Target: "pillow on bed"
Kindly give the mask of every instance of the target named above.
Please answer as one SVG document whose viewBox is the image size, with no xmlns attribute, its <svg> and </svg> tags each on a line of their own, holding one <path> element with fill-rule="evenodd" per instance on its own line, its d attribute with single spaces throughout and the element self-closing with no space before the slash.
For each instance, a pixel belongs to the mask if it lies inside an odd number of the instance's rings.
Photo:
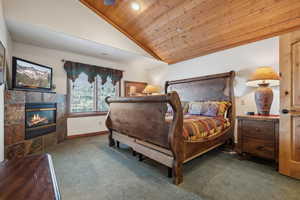
<svg viewBox="0 0 300 200">
<path fill-rule="evenodd" d="M 187 101 L 182 101 L 181 104 L 182 104 L 183 114 L 186 114 L 188 111 L 189 106 L 189 102 Z"/>
<path fill-rule="evenodd" d="M 188 110 L 188 113 L 192 115 L 196 115 L 213 116 L 217 116 L 218 112 L 218 105 L 214 103 L 208 102 L 190 102 Z"/>
<path fill-rule="evenodd" d="M 189 102 L 185 101 L 182 101 L 181 104 L 182 104 L 183 114 L 186 114 L 188 111 Z M 173 110 L 170 104 L 167 104 L 168 107 L 167 112 L 169 114 L 173 114 Z"/>
<path fill-rule="evenodd" d="M 219 106 L 218 112 L 218 116 L 221 116 L 225 118 L 227 117 L 227 115 L 228 110 L 231 106 L 231 102 L 225 101 L 220 101 L 222 102 L 218 102 Z"/>
<path fill-rule="evenodd" d="M 225 115 L 227 111 L 231 104 L 230 102 L 226 102 L 224 101 L 220 102 L 214 101 L 208 101 L 204 102 L 190 102 L 189 105 L 188 109 L 188 113 L 192 115 L 201 115 L 214 117 L 219 116 L 225 117 Z"/>
</svg>

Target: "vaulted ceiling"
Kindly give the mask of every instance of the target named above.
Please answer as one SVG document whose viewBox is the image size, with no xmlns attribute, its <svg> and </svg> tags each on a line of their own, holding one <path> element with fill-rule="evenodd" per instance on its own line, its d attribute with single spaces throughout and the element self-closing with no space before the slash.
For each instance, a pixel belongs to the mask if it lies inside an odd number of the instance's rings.
<svg viewBox="0 0 300 200">
<path fill-rule="evenodd" d="M 79 0 L 84 4 L 104 19 L 126 35 L 154 57 L 171 64 L 236 46 L 278 35 L 295 29 L 300 27 L 300 0 L 116 0 L 116 4 L 112 6 L 105 6 L 102 0 Z M 138 2 L 141 8 L 135 12 L 131 7 L 131 2 Z"/>
</svg>

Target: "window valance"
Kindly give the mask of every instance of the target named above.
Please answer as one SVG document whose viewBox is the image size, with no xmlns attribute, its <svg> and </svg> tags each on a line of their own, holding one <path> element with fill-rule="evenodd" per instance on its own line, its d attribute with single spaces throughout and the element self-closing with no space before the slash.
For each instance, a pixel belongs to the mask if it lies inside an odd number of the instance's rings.
<svg viewBox="0 0 300 200">
<path fill-rule="evenodd" d="M 123 76 L 123 72 L 122 71 L 109 68 L 106 68 L 93 65 L 85 64 L 69 61 L 65 61 L 64 68 L 67 73 L 67 77 L 74 82 L 79 76 L 81 73 L 85 73 L 88 77 L 88 81 L 91 83 L 95 82 L 95 78 L 98 74 L 100 76 L 102 80 L 102 84 L 106 83 L 108 77 L 110 77 L 114 85 L 119 81 L 120 81 Z"/>
</svg>

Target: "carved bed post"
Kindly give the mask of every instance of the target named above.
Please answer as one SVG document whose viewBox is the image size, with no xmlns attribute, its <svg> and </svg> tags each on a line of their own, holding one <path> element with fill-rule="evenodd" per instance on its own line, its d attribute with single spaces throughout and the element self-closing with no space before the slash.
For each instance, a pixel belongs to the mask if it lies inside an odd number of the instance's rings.
<svg viewBox="0 0 300 200">
<path fill-rule="evenodd" d="M 113 138 L 112 137 L 113 132 L 111 128 L 112 126 L 112 122 L 110 118 L 110 110 L 107 115 L 105 123 L 106 123 L 106 127 L 108 128 L 109 134 L 109 138 L 108 136 L 109 140 L 109 147 L 113 147 L 115 144 L 115 142 Z M 108 100 L 110 97 L 106 97 L 105 100 L 108 105 L 110 105 L 110 101 L 109 103 Z"/>
<path fill-rule="evenodd" d="M 165 87 L 164 89 L 165 91 L 164 90 L 165 94 L 168 94 L 168 91 L 169 81 L 166 81 L 165 83 Z"/>
<path fill-rule="evenodd" d="M 232 105 L 230 109 L 230 114 L 229 118 L 231 119 L 232 133 L 232 135 L 230 139 L 229 140 L 229 146 L 230 144 L 233 149 L 234 147 L 235 141 L 234 137 L 235 123 L 236 116 L 235 103 L 234 84 L 235 76 L 235 71 L 230 71 L 230 79 L 229 88 L 230 86 L 229 95 L 229 100 L 231 101 Z"/>
<path fill-rule="evenodd" d="M 180 184 L 183 180 L 182 167 L 184 159 L 184 139 L 182 134 L 183 128 L 183 113 L 181 103 L 178 95 L 175 91 L 170 94 L 170 102 L 169 102 L 172 107 L 174 112 L 173 117 L 173 121 L 171 127 L 170 126 L 168 137 L 170 148 L 172 152 L 174 157 L 172 169 L 173 173 L 174 180 L 173 181 L 176 185 Z"/>
</svg>

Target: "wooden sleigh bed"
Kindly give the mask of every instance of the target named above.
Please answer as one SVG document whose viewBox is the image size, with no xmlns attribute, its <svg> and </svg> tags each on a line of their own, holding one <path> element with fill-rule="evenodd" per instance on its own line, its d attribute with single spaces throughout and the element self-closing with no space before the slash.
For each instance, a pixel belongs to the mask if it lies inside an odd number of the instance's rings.
<svg viewBox="0 0 300 200">
<path fill-rule="evenodd" d="M 167 81 L 165 87 L 165 95 L 160 95 L 140 97 L 121 97 L 107 98 L 106 101 L 110 106 L 110 110 L 107 116 L 106 125 L 109 131 L 109 145 L 111 147 L 120 142 L 129 146 L 135 151 L 168 167 L 172 170 L 174 184 L 180 184 L 183 180 L 182 165 L 187 162 L 227 142 L 233 142 L 234 134 L 235 112 L 235 108 L 233 84 L 235 73 L 231 72 L 175 81 Z M 231 124 L 215 136 L 208 137 L 195 141 L 186 140 L 183 135 L 184 116 L 181 101 L 190 102 L 217 101 L 226 101 L 231 102 L 232 106 L 228 109 L 226 116 Z M 172 110 L 172 120 L 166 120 L 166 114 L 168 110 L 168 103 Z"/>
</svg>

